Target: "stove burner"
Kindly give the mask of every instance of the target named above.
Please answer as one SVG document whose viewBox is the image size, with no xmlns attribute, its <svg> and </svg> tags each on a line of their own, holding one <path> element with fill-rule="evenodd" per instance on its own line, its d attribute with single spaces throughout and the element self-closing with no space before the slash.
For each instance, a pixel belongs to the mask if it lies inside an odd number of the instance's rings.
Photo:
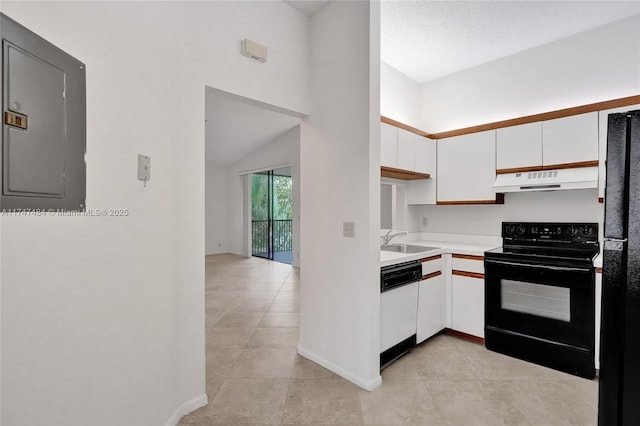
<svg viewBox="0 0 640 426">
<path fill-rule="evenodd" d="M 486 256 L 490 258 L 502 258 L 543 261 L 548 263 L 572 261 L 592 263 L 599 252 L 598 235 L 598 223 L 522 223 L 504 222 L 502 228 L 503 246 L 486 252 Z"/>
</svg>

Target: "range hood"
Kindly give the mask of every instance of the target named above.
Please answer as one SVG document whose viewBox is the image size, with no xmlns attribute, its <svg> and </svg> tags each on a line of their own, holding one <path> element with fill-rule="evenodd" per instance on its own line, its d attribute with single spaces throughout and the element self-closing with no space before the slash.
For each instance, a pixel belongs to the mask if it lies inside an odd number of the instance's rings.
<svg viewBox="0 0 640 426">
<path fill-rule="evenodd" d="M 598 167 L 584 167 L 582 168 L 561 169 L 501 174 L 497 175 L 493 189 L 496 193 L 519 192 L 560 190 L 594 188 L 598 188 Z"/>
</svg>

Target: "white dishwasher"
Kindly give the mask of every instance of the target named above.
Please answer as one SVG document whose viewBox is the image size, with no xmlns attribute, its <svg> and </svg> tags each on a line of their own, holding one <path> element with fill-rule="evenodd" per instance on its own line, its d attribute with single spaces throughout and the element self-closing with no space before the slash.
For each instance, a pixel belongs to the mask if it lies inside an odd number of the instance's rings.
<svg viewBox="0 0 640 426">
<path fill-rule="evenodd" d="M 413 261 L 381 268 L 380 280 L 381 294 L 381 307 L 380 322 L 381 326 L 380 345 L 380 368 L 383 369 L 415 346 L 417 321 L 419 283 L 422 275 L 422 267 L 418 261 Z"/>
</svg>

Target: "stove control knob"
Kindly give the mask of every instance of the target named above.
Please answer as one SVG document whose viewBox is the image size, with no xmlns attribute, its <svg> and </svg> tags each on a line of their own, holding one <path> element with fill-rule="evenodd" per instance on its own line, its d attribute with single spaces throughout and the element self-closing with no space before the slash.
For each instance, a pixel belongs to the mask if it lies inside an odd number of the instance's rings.
<svg viewBox="0 0 640 426">
<path fill-rule="evenodd" d="M 525 227 L 522 225 L 518 225 L 515 230 L 516 234 L 519 235 L 523 235 L 525 232 Z"/>
<path fill-rule="evenodd" d="M 590 225 L 586 225 L 582 227 L 581 231 L 582 235 L 586 236 L 590 236 L 592 235 L 594 231 L 592 227 Z"/>
<path fill-rule="evenodd" d="M 574 226 L 570 226 L 568 232 L 570 236 L 576 236 L 578 235 L 580 231 L 579 228 L 578 228 Z"/>
<path fill-rule="evenodd" d="M 512 237 L 515 233 L 515 225 L 505 225 L 504 232 L 506 237 Z"/>
</svg>

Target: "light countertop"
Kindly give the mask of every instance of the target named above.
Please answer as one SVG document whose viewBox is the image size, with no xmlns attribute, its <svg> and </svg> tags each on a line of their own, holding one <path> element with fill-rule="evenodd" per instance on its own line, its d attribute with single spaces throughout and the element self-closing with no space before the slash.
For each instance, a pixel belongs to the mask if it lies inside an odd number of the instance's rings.
<svg viewBox="0 0 640 426">
<path fill-rule="evenodd" d="M 423 252 L 415 253 L 401 253 L 380 251 L 380 258 L 381 266 L 387 266 L 395 264 L 424 258 L 440 254 L 451 253 L 483 256 L 485 251 L 501 246 L 500 244 L 490 243 L 474 243 L 450 241 L 426 240 L 412 240 L 410 241 L 403 241 L 400 243 L 421 246 L 428 248 Z M 465 236 L 460 236 L 463 241 Z"/>
<path fill-rule="evenodd" d="M 451 253 L 483 256 L 485 251 L 501 246 L 502 242 L 500 237 L 448 234 L 441 234 L 417 233 L 417 234 L 402 238 L 394 239 L 391 244 L 397 243 L 406 244 L 436 248 L 435 250 L 428 250 L 418 253 L 401 253 L 380 251 L 380 266 L 387 266 L 395 264 L 424 258 L 440 254 Z M 594 259 L 594 266 L 597 268 L 602 268 L 603 262 L 602 250 L 599 255 Z"/>
</svg>

